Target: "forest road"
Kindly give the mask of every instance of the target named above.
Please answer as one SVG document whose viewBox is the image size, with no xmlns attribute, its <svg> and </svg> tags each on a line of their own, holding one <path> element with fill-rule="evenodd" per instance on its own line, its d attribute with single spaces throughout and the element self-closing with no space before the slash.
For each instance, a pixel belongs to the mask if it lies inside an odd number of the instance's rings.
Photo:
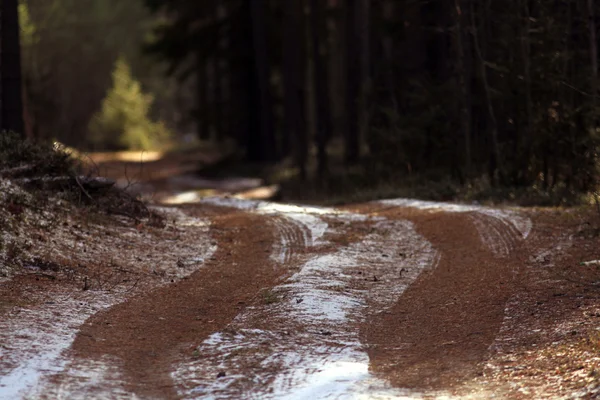
<svg viewBox="0 0 600 400">
<path fill-rule="evenodd" d="M 520 288 L 525 260 L 530 256 L 529 237 L 536 234 L 530 218 L 514 211 L 403 200 L 372 203 L 339 209 L 310 207 L 212 197 L 196 205 L 174 208 L 188 219 L 209 219 L 208 237 L 215 244 L 212 253 L 188 276 L 126 295 L 67 328 L 73 331 L 70 343 L 14 395 L 18 398 L 254 399 L 300 399 L 419 398 L 437 393 L 451 393 L 454 388 L 481 375 L 483 366 L 506 320 L 506 305 Z M 3 341 L 22 331 L 17 317 L 4 330 Z M 0 378 L 0 398 L 8 393 L 7 381 Z M 6 364 L 3 371 L 10 377 L 11 367 Z"/>
</svg>

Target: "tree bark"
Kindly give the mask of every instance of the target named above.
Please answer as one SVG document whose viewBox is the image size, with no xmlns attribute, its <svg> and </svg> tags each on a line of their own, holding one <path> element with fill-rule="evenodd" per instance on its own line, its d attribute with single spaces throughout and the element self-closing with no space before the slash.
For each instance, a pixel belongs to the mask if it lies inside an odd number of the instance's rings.
<svg viewBox="0 0 600 400">
<path fill-rule="evenodd" d="M 456 19 L 455 28 L 455 41 L 457 68 L 461 93 L 461 122 L 464 140 L 464 166 L 467 177 L 471 174 L 472 167 L 471 142 L 472 130 L 471 123 L 472 119 L 471 90 L 470 84 L 471 78 L 468 68 L 468 59 L 466 55 L 464 29 L 465 13 L 468 8 L 463 6 L 463 1 L 459 0 L 455 0 Z"/>
<path fill-rule="evenodd" d="M 208 140 L 210 136 L 208 120 L 207 103 L 208 105 L 207 96 L 207 69 L 205 57 L 203 53 L 199 51 L 197 54 L 197 79 L 196 86 L 197 91 L 196 95 L 197 99 L 197 108 L 196 117 L 198 133 L 198 138 L 202 140 Z"/>
<path fill-rule="evenodd" d="M 305 99 L 305 62 L 306 58 L 303 17 L 303 0 L 285 0 L 283 4 L 283 67 L 284 93 L 284 134 L 289 136 L 294 146 L 293 151 L 296 164 L 300 170 L 301 179 L 306 179 L 306 167 L 308 147 L 307 142 L 307 133 L 304 109 Z"/>
<path fill-rule="evenodd" d="M 22 92 L 21 58 L 20 39 L 20 31 L 18 11 L 18 0 L 2 0 L 0 12 L 0 39 L 1 53 L 0 60 L 1 90 L 1 109 L 2 107 L 0 127 L 2 131 L 12 131 L 24 135 Z"/>
<path fill-rule="evenodd" d="M 217 97 L 218 117 L 217 140 L 221 141 L 231 136 L 229 116 L 230 118 L 230 106 L 229 102 L 231 78 L 230 73 L 230 65 L 228 60 L 229 44 L 229 40 L 228 30 L 222 28 L 218 35 L 219 44 L 218 47 L 218 61 L 216 67 L 217 91 L 216 95 Z M 219 24 L 223 24 L 226 20 L 228 16 L 228 11 L 225 1 L 219 0 L 217 6 L 217 19 Z"/>
<path fill-rule="evenodd" d="M 357 10 L 358 0 L 346 0 L 345 5 L 345 64 L 346 77 L 345 114 L 346 122 L 345 143 L 345 160 L 347 165 L 352 165 L 358 162 L 360 155 L 359 118 L 360 74 L 360 42 L 357 37 Z"/>
<path fill-rule="evenodd" d="M 521 171 L 520 172 L 522 183 L 527 183 L 527 171 L 530 160 L 531 150 L 531 133 L 533 117 L 532 83 L 531 70 L 531 40 L 530 36 L 531 24 L 529 0 L 522 0 L 521 8 L 523 23 L 523 28 L 521 40 L 521 50 L 523 61 L 523 71 L 525 83 L 525 96 L 526 108 L 525 106 L 526 116 L 525 123 L 522 131 L 520 135 L 521 141 L 520 149 L 522 153 Z"/>
<path fill-rule="evenodd" d="M 270 66 L 268 60 L 266 37 L 265 0 L 245 0 L 250 20 L 251 48 L 251 71 L 249 82 L 249 117 L 251 125 L 247 145 L 248 152 L 247 157 L 249 161 L 258 162 L 275 161 L 277 157 L 273 127 L 271 98 L 269 87 Z"/>
<path fill-rule="evenodd" d="M 473 41 L 476 54 L 478 58 L 483 89 L 484 89 L 486 104 L 490 121 L 490 134 L 492 150 L 491 149 L 490 178 L 492 184 L 497 184 L 497 175 L 500 169 L 500 155 L 498 137 L 498 126 L 491 92 L 491 88 L 488 79 L 486 61 L 484 58 L 479 38 L 479 31 L 475 19 L 475 12 L 473 7 L 473 3 L 471 3 L 470 13 L 472 29 Z M 485 15 L 481 17 L 485 20 Z"/>
<path fill-rule="evenodd" d="M 385 80 L 388 90 L 391 107 L 395 110 L 398 108 L 398 101 L 396 95 L 396 83 L 394 73 L 394 44 L 393 39 L 389 32 L 387 32 L 383 35 L 382 42 L 382 46 L 385 62 Z M 382 4 L 382 14 L 386 24 L 390 24 L 393 21 L 395 13 L 395 5 L 393 0 L 384 0 Z"/>
<path fill-rule="evenodd" d="M 596 111 L 598 91 L 598 47 L 596 31 L 595 14 L 595 9 L 594 0 L 587 0 L 589 22 L 590 42 L 590 51 L 591 71 L 590 82 L 592 94 L 592 113 L 594 122 L 594 126 L 597 119 L 596 115 Z"/>
<path fill-rule="evenodd" d="M 359 80 L 359 94 L 358 98 L 359 116 L 359 144 L 361 139 L 367 137 L 369 113 L 368 110 L 368 100 L 371 89 L 371 60 L 370 43 L 371 31 L 370 16 L 371 8 L 370 6 L 371 0 L 358 0 L 357 9 L 357 33 L 360 47 L 359 50 L 360 67 Z"/>
<path fill-rule="evenodd" d="M 331 134 L 331 109 L 328 85 L 327 60 L 327 47 L 328 39 L 326 23 L 325 10 L 325 6 L 321 0 L 311 0 L 310 6 L 311 18 L 311 35 L 314 69 L 314 90 L 316 99 L 315 103 L 316 109 L 315 117 L 316 121 L 317 163 L 317 179 L 322 181 L 326 177 L 328 169 L 328 161 L 327 146 L 328 140 Z"/>
</svg>

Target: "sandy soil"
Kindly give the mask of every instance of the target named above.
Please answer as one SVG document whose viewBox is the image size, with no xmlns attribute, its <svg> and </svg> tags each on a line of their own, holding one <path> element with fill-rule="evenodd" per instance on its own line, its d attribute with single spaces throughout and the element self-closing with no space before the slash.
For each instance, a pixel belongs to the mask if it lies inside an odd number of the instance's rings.
<svg viewBox="0 0 600 400">
<path fill-rule="evenodd" d="M 36 242 L 40 254 L 47 254 L 47 264 L 27 266 L 22 273 L 0 283 L 0 398 L 88 399 L 93 398 L 353 399 L 366 398 L 593 398 L 598 393 L 600 364 L 598 266 L 579 263 L 598 258 L 596 229 L 588 223 L 593 216 L 569 210 L 501 210 L 402 200 L 371 203 L 334 210 L 212 197 L 198 204 L 155 209 L 166 216 L 166 225 L 159 228 L 113 220 L 53 233 L 62 245 L 60 252 L 41 251 L 54 246 L 52 236 Z M 78 216 L 72 215 L 69 227 L 78 226 Z"/>
</svg>

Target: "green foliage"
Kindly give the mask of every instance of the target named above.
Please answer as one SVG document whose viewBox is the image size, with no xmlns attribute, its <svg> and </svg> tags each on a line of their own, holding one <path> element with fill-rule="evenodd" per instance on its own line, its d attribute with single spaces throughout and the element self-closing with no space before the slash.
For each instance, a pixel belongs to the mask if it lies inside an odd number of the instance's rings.
<svg viewBox="0 0 600 400">
<path fill-rule="evenodd" d="M 36 28 L 32 20 L 30 15 L 28 6 L 25 1 L 21 0 L 18 7 L 20 28 L 21 28 L 21 34 L 20 38 L 21 42 L 21 46 L 25 48 L 31 48 L 35 43 L 37 36 Z"/>
<path fill-rule="evenodd" d="M 148 150 L 155 149 L 169 141 L 170 133 L 162 122 L 154 122 L 150 119 L 149 114 L 153 101 L 153 96 L 142 91 L 141 84 L 132 77 L 130 68 L 124 59 L 120 58 L 116 63 L 113 73 L 113 85 L 103 102 L 101 111 L 94 116 L 90 125 L 91 140 L 96 146 L 108 149 Z"/>
<path fill-rule="evenodd" d="M 135 76 L 149 94 L 160 93 L 160 99 L 151 111 L 151 117 L 155 119 L 159 116 L 170 128 L 182 123 L 181 112 L 177 109 L 178 99 L 185 98 L 184 104 L 192 104 L 189 98 L 193 89 L 181 88 L 175 80 L 166 78 L 163 73 L 164 65 L 142 54 L 142 47 L 156 18 L 146 9 L 141 1 L 103 0 L 20 0 L 19 12 L 22 29 L 22 63 L 24 82 L 25 111 L 31 135 L 36 138 L 54 139 L 73 147 L 84 147 L 89 144 L 85 134 L 92 118 L 98 111 L 111 84 L 111 75 L 116 61 L 121 54 L 127 59 Z"/>
</svg>

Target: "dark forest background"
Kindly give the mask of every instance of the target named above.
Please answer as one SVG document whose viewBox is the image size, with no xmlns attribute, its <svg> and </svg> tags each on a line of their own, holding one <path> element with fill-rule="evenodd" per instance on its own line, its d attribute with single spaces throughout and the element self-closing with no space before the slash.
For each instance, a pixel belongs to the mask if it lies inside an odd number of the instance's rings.
<svg viewBox="0 0 600 400">
<path fill-rule="evenodd" d="M 210 142 L 239 151 L 238 165 L 258 165 L 287 180 L 292 193 L 369 193 L 370 197 L 401 193 L 444 199 L 493 197 L 532 198 L 532 202 L 557 204 L 596 190 L 598 173 L 598 17 L 600 6 L 596 0 L 91 0 L 22 0 L 18 5 L 22 65 L 23 131 L 29 138 L 59 140 L 66 145 L 85 150 L 153 149 L 191 141 Z M 3 128 L 14 113 L 10 87 L 14 74 L 5 70 L 16 50 L 10 47 L 11 12 L 5 10 L 18 0 L 3 0 L 2 25 L 3 111 Z"/>
</svg>

